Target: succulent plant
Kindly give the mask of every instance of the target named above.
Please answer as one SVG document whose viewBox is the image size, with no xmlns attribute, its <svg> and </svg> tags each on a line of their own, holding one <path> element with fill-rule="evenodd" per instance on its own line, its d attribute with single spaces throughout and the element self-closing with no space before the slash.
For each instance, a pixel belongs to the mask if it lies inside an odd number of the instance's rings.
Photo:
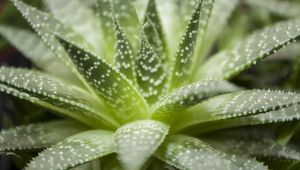
<svg viewBox="0 0 300 170">
<path fill-rule="evenodd" d="M 0 33 L 35 64 L 36 69 L 0 67 L 0 91 L 41 106 L 65 118 L 59 120 L 37 123 L 4 130 L 0 134 L 0 152 L 6 154 L 30 150 L 41 152 L 26 165 L 27 170 L 72 169 L 124 169 L 128 170 L 173 168 L 186 170 L 205 169 L 268 169 L 266 158 L 291 161 L 289 168 L 297 168 L 300 155 L 298 146 L 291 142 L 279 144 L 273 131 L 263 125 L 279 122 L 289 122 L 300 119 L 300 94 L 275 90 L 249 90 L 239 87 L 228 81 L 267 57 L 297 40 L 300 35 L 300 19 L 291 19 L 280 22 L 253 33 L 245 39 L 218 52 L 208 58 L 209 52 L 216 39 L 221 33 L 227 19 L 238 2 L 237 0 L 205 0 L 175 1 L 165 1 L 97 0 L 94 11 L 79 0 L 44 0 L 48 8 L 46 12 L 30 6 L 19 0 L 11 0 L 31 26 L 35 32 L 5 25 L 0 25 Z"/>
</svg>

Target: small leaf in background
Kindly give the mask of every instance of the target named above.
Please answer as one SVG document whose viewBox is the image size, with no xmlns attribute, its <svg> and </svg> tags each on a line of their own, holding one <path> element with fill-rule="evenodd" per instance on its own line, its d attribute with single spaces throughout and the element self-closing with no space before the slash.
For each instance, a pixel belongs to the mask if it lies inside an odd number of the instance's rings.
<svg viewBox="0 0 300 170">
<path fill-rule="evenodd" d="M 220 79 L 229 79 L 243 71 L 254 65 L 258 62 L 276 52 L 280 49 L 288 45 L 293 42 L 295 42 L 298 37 L 300 37 L 300 19 L 291 19 L 293 20 L 285 21 L 281 22 L 254 33 L 244 40 L 230 48 L 226 49 L 211 57 L 204 65 L 199 71 L 197 77 L 199 79 L 213 78 Z"/>
<path fill-rule="evenodd" d="M 2 130 L 0 134 L 0 151 L 14 151 L 19 150 L 40 149 L 45 148 L 54 144 L 66 138 L 67 137 L 83 131 L 88 128 L 82 125 L 82 124 L 70 121 L 53 121 L 51 122 L 43 123 L 27 125 L 20 126 L 10 129 Z"/>
<path fill-rule="evenodd" d="M 165 137 L 168 133 L 168 127 L 162 123 L 150 120 L 146 120 L 144 121 L 140 121 L 131 123 L 119 128 L 115 134 L 116 150 L 119 158 L 123 165 L 126 170 L 139 170 L 147 160 L 151 156 L 164 140 Z"/>
<path fill-rule="evenodd" d="M 152 104 L 159 100 L 159 98 L 166 94 L 167 86 L 167 75 L 165 67 L 164 67 L 162 59 L 159 57 L 153 48 L 149 43 L 146 36 L 145 35 L 142 30 L 140 41 L 140 48 L 139 55 L 136 60 L 136 70 L 137 82 L 139 86 L 141 92 L 145 99 L 147 99 L 148 103 Z"/>
<path fill-rule="evenodd" d="M 266 9 L 275 14 L 286 17 L 295 17 L 300 16 L 300 10 L 299 12 L 300 6 L 298 3 L 289 2 L 289 1 L 271 0 L 266 0 L 262 1 L 258 0 L 245 0 L 245 4 L 246 3 L 254 7 L 260 7 Z"/>
<path fill-rule="evenodd" d="M 200 81 L 196 83 L 185 86 L 173 91 L 173 92 L 165 97 L 159 102 L 157 107 L 153 114 L 152 113 L 152 118 L 166 121 L 170 123 L 177 118 L 176 113 L 180 113 L 183 110 L 188 108 L 212 97 L 226 93 L 228 93 L 239 90 L 237 87 L 225 81 L 203 80 L 205 81 Z"/>
<path fill-rule="evenodd" d="M 93 48 L 95 53 L 100 56 L 104 56 L 103 51 L 101 47 L 103 42 L 101 32 L 100 25 L 100 21 L 94 14 L 93 10 L 83 5 L 84 4 L 82 1 L 78 0 L 43 0 L 47 6 L 50 10 L 54 17 L 62 23 L 71 27 L 83 37 L 85 41 L 89 43 Z M 114 56 L 110 56 L 108 57 L 112 57 Z"/>
<path fill-rule="evenodd" d="M 173 61 L 171 72 L 171 77 L 169 91 L 171 91 L 187 83 L 192 70 L 191 69 L 193 56 L 194 46 L 195 46 L 198 33 L 200 13 L 202 5 L 202 1 L 197 4 L 197 5 L 193 12 L 193 13 L 185 30 L 185 32 L 182 38 Z"/>
<path fill-rule="evenodd" d="M 0 91 L 5 93 L 10 94 L 18 98 L 27 100 L 31 102 L 65 115 L 69 116 L 87 124 L 93 126 L 99 127 L 103 123 L 103 119 L 111 120 L 106 114 L 104 108 L 99 107 L 99 104 L 92 101 L 94 99 L 89 94 L 81 89 L 71 85 L 65 83 L 46 74 L 35 71 L 24 69 L 8 68 L 2 67 L 0 70 Z M 94 122 L 97 120 L 99 122 Z"/>
<path fill-rule="evenodd" d="M 144 19 L 144 23 L 143 30 L 149 42 L 159 57 L 161 57 L 163 63 L 170 64 L 169 62 L 168 53 L 168 48 L 166 42 L 165 37 L 162 26 L 160 17 L 157 8 L 156 4 L 156 0 L 149 0 L 145 14 Z"/>
<path fill-rule="evenodd" d="M 101 60 L 91 53 L 85 51 L 81 48 L 60 38 L 62 44 L 68 52 L 70 57 L 76 66 L 78 70 L 86 79 L 90 86 L 92 86 L 98 95 L 105 100 L 106 103 L 113 109 L 114 109 L 116 118 L 122 123 L 148 117 L 149 112 L 148 105 L 142 96 L 131 82 L 127 79 L 119 72 L 114 69 L 108 64 Z"/>
<path fill-rule="evenodd" d="M 65 169 L 73 167 L 77 165 L 85 163 L 106 155 L 113 153 L 115 148 L 113 140 L 113 133 L 109 131 L 97 130 L 93 130 L 89 131 L 83 132 L 67 138 L 57 144 L 50 147 L 42 152 L 27 165 L 26 170 L 54 169 Z"/>
<path fill-rule="evenodd" d="M 254 170 L 252 169 L 268 170 L 263 164 L 259 162 L 254 159 L 239 155 L 230 154 L 216 150 L 207 144 L 198 139 L 186 136 L 180 135 L 174 135 L 167 137 L 166 142 L 164 142 L 155 155 L 160 159 L 169 164 L 177 168 L 186 170 L 215 169 L 229 170 L 236 169 Z"/>
<path fill-rule="evenodd" d="M 116 40 L 116 56 L 115 54 L 116 66 L 117 70 L 118 70 L 122 73 L 130 80 L 133 82 L 135 82 L 135 76 L 136 78 L 134 66 L 135 65 L 134 60 L 134 52 L 125 32 L 120 25 L 118 21 L 113 14 L 114 28 L 115 28 Z"/>
</svg>

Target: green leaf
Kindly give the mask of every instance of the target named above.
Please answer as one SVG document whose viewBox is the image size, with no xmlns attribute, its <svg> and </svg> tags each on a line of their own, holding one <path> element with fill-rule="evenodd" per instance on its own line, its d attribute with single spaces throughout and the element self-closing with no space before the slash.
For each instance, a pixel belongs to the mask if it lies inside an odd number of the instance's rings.
<svg viewBox="0 0 300 170">
<path fill-rule="evenodd" d="M 163 63 L 170 64 L 166 62 L 169 60 L 168 55 L 168 48 L 166 42 L 160 17 L 157 9 L 156 0 L 149 0 L 145 14 L 144 19 L 144 25 L 143 30 L 145 33 L 149 42 L 159 57 L 161 57 Z"/>
<path fill-rule="evenodd" d="M 109 56 L 109 58 L 113 59 L 115 46 L 115 32 L 112 28 L 113 26 L 112 13 L 112 9 L 111 0 L 97 0 L 96 5 L 96 11 L 97 15 L 100 20 L 101 24 L 101 29 L 104 43 L 102 45 L 105 51 L 107 56 Z"/>
<path fill-rule="evenodd" d="M 226 93 L 228 93 L 239 90 L 237 87 L 225 81 L 205 80 L 204 81 L 200 81 L 196 83 L 188 85 L 173 91 L 172 93 L 165 97 L 159 102 L 157 107 L 153 114 L 152 113 L 152 118 L 156 119 L 170 123 L 177 120 L 176 113 L 180 113 L 183 110 L 193 106 L 204 101 L 211 97 L 212 97 Z"/>
<path fill-rule="evenodd" d="M 39 68 L 64 80 L 68 80 L 73 83 L 76 83 L 74 79 L 74 75 L 56 58 L 40 38 L 32 32 L 22 29 L 9 26 L 1 25 L 0 26 L 0 34 L 4 37 L 15 47 L 21 52 Z M 23 42 L 26 40 L 26 43 Z"/>
<path fill-rule="evenodd" d="M 185 112 L 180 114 L 177 119 L 181 121 L 174 122 L 174 129 L 179 129 L 200 123 L 234 118 L 239 117 L 243 117 L 252 115 L 256 115 L 273 111 L 280 110 L 294 106 L 298 105 L 300 97 L 299 94 L 293 93 L 288 93 L 277 91 L 255 90 L 246 90 L 222 95 L 212 98 L 189 109 Z"/>
<path fill-rule="evenodd" d="M 120 25 L 124 28 L 130 42 L 134 49 L 135 49 L 139 30 L 140 26 L 140 21 L 135 8 L 133 4 L 132 0 L 112 0 L 113 4 L 113 8 L 115 13 L 115 15 L 118 21 L 120 21 Z"/>
<path fill-rule="evenodd" d="M 171 91 L 187 83 L 188 82 L 188 78 L 191 73 L 191 69 L 193 61 L 193 54 L 194 48 L 198 34 L 198 31 L 200 19 L 200 14 L 202 5 L 202 1 L 196 5 L 196 6 L 185 30 L 185 32 L 182 38 L 176 53 L 172 66 L 170 84 L 169 91 Z"/>
<path fill-rule="evenodd" d="M 289 1 L 271 0 L 266 0 L 262 1 L 258 0 L 245 0 L 246 3 L 255 7 L 261 7 L 268 10 L 273 13 L 281 16 L 288 17 L 295 17 L 300 16 L 300 10 L 299 12 L 300 6 L 298 3 L 289 2 Z"/>
<path fill-rule="evenodd" d="M 116 36 L 116 57 L 115 55 L 116 63 L 116 68 L 122 73 L 130 80 L 134 82 L 135 82 L 135 78 L 136 76 L 134 68 L 135 63 L 134 62 L 134 52 L 125 32 L 121 26 L 120 25 L 118 21 L 115 17 L 113 14 L 113 17 L 114 25 Z"/>
<path fill-rule="evenodd" d="M 292 19 L 294 20 L 284 21 L 276 24 L 254 33 L 236 45 L 230 48 L 224 50 L 214 56 L 205 63 L 203 67 L 199 70 L 198 75 L 198 79 L 214 78 L 219 79 L 229 79 L 233 77 L 243 71 L 254 65 L 258 62 L 276 52 L 280 49 L 295 41 L 300 35 L 300 19 Z"/>
<path fill-rule="evenodd" d="M 105 101 L 115 112 L 117 119 L 123 123 L 139 119 L 145 118 L 149 115 L 149 110 L 148 106 L 146 102 L 136 88 L 132 85 L 130 81 L 123 76 L 120 72 L 112 68 L 111 66 L 95 56 L 94 54 L 85 51 L 80 47 L 75 46 L 75 45 L 64 40 L 60 39 L 62 44 L 68 52 L 70 57 L 76 66 L 78 70 L 85 78 L 91 87 L 93 87 L 98 95 L 104 99 Z"/>
<path fill-rule="evenodd" d="M 150 120 L 144 120 L 142 121 L 134 122 L 126 125 L 118 129 L 115 135 L 116 148 L 119 158 L 123 165 L 126 170 L 139 170 L 147 160 L 155 151 L 160 145 L 163 141 L 165 137 L 168 133 L 168 127 L 162 123 Z"/>
<path fill-rule="evenodd" d="M 142 31 L 140 41 L 140 47 L 139 56 L 137 57 L 136 64 L 137 83 L 139 84 L 140 90 L 145 99 L 147 99 L 148 103 L 152 104 L 159 100 L 166 92 L 167 88 L 167 71 L 164 66 L 162 60 L 157 54 L 153 48 L 148 41 L 144 33 Z"/>
<path fill-rule="evenodd" d="M 64 139 L 69 136 L 73 135 L 87 129 L 81 124 L 71 121 L 52 121 L 54 122 L 49 122 L 37 124 L 25 125 L 1 131 L 0 136 L 0 152 L 5 151 L 12 151 L 30 149 L 39 149 L 47 147 L 56 143 Z"/>
<path fill-rule="evenodd" d="M 26 4 L 21 1 L 17 0 L 11 0 L 24 17 L 30 24 L 39 35 L 52 52 L 70 69 L 71 69 L 75 76 L 89 89 L 90 89 L 83 80 L 82 78 L 76 70 L 74 66 L 68 56 L 66 52 L 61 47 L 60 43 L 56 40 L 55 35 L 61 36 L 65 38 L 83 46 L 88 49 L 93 49 L 88 43 L 84 41 L 84 38 L 69 27 L 64 25 L 58 21 L 52 16 Z"/>
<path fill-rule="evenodd" d="M 253 159 L 244 156 L 224 153 L 214 149 L 207 144 L 198 139 L 190 137 L 179 135 L 173 135 L 168 137 L 161 147 L 157 150 L 156 156 L 160 159 L 169 164 L 183 170 L 208 169 L 236 170 L 241 169 L 249 170 L 256 169 L 267 169 L 263 164 Z"/>
<path fill-rule="evenodd" d="M 68 169 L 70 170 L 97 170 L 101 169 L 101 165 L 100 160 L 96 159 L 96 160 L 85 163 L 77 166 L 73 168 Z"/>
<path fill-rule="evenodd" d="M 81 35 L 87 43 L 88 42 L 93 48 L 95 53 L 101 56 L 103 55 L 103 52 L 101 48 L 103 41 L 102 43 L 102 38 L 100 26 L 100 22 L 91 9 L 85 6 L 83 2 L 79 0 L 71 0 L 73 1 L 65 0 L 44 0 L 54 17 L 62 23 L 68 25 Z M 113 56 L 108 56 L 111 57 Z"/>
<path fill-rule="evenodd" d="M 207 28 L 203 36 L 204 36 L 202 42 L 196 49 L 196 53 L 195 54 L 198 58 L 195 62 L 196 66 L 197 65 L 201 64 L 206 57 L 210 51 L 216 40 L 219 37 L 223 30 L 231 14 L 237 5 L 238 4 L 238 0 L 231 0 L 229 4 L 227 0 L 215 0 L 211 13 L 211 15 L 209 18 Z M 193 71 L 196 71 L 195 67 Z"/>
<path fill-rule="evenodd" d="M 276 137 L 273 131 L 260 128 L 243 128 L 239 129 L 226 130 L 209 135 L 208 136 L 203 139 L 215 147 L 225 152 L 240 154 L 245 154 L 251 156 L 258 157 L 262 158 L 263 157 L 274 159 L 300 160 L 300 153 L 298 148 L 293 144 L 281 145 L 276 142 Z"/>
<path fill-rule="evenodd" d="M 92 97 L 85 91 L 69 84 L 65 84 L 65 83 L 46 74 L 35 71 L 26 70 L 26 69 L 5 68 L 1 67 L 0 70 L 0 90 L 1 92 L 9 94 L 18 98 L 27 100 L 31 102 L 52 110 L 62 114 L 76 119 L 89 125 L 97 127 L 101 126 L 101 122 L 106 125 L 108 124 L 104 120 L 112 121 L 110 117 L 106 115 L 107 111 L 97 103 L 95 99 Z"/>
<path fill-rule="evenodd" d="M 82 164 L 114 152 L 113 133 L 109 131 L 95 130 L 83 132 L 73 136 L 69 137 L 57 144 L 49 148 L 42 152 L 27 165 L 26 170 L 54 169 L 65 169 L 73 167 L 77 165 Z"/>
</svg>

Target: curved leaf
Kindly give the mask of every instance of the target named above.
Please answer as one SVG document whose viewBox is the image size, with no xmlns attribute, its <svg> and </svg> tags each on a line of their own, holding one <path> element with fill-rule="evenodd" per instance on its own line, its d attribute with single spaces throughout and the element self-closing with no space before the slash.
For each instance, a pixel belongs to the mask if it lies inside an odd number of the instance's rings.
<svg viewBox="0 0 300 170">
<path fill-rule="evenodd" d="M 152 104 L 159 100 L 159 98 L 165 94 L 167 89 L 167 71 L 164 66 L 162 60 L 157 54 L 153 48 L 148 41 L 144 33 L 141 33 L 140 48 L 139 56 L 137 57 L 136 64 L 136 77 L 138 85 L 139 83 L 140 90 L 145 99 L 147 99 L 148 103 Z"/>
<path fill-rule="evenodd" d="M 251 115 L 256 115 L 273 111 L 280 110 L 284 108 L 288 108 L 299 104 L 300 95 L 295 93 L 288 93 L 277 91 L 253 90 L 247 90 L 245 91 L 235 92 L 218 96 L 204 102 L 189 109 L 184 113 L 180 114 L 178 120 L 181 120 L 174 123 L 175 126 L 174 129 L 179 129 L 196 124 L 219 120 L 228 119 L 239 117 L 243 117 Z"/>
<path fill-rule="evenodd" d="M 0 34 L 4 37 L 14 46 L 21 52 L 39 68 L 64 80 L 68 80 L 73 83 L 76 83 L 73 76 L 74 76 L 70 71 L 70 70 L 65 67 L 52 53 L 44 43 L 38 36 L 31 32 L 24 29 L 22 29 L 14 27 L 2 25 L 0 25 Z M 26 41 L 26 43 L 23 42 Z"/>
<path fill-rule="evenodd" d="M 198 34 L 200 14 L 202 5 L 202 1 L 196 5 L 196 6 L 191 17 L 187 26 L 185 32 L 177 49 L 175 57 L 173 61 L 172 66 L 171 74 L 169 91 L 171 91 L 187 83 L 188 82 L 188 78 L 191 73 L 191 68 L 193 61 L 193 54 L 194 48 Z"/>
<path fill-rule="evenodd" d="M 281 145 L 276 142 L 276 136 L 272 131 L 264 129 L 258 128 L 245 128 L 241 129 L 235 129 L 223 131 L 216 133 L 212 135 L 208 135 L 208 137 L 204 137 L 204 140 L 211 144 L 215 147 L 225 152 L 241 154 L 245 154 L 250 156 L 261 157 L 265 157 L 274 159 L 278 159 L 299 160 L 300 158 L 300 153 L 296 146 L 291 144 Z"/>
<path fill-rule="evenodd" d="M 164 143 L 158 150 L 156 154 L 158 158 L 171 165 L 183 170 L 208 169 L 238 170 L 241 169 L 250 170 L 257 169 L 266 170 L 267 168 L 261 163 L 253 159 L 243 156 L 239 155 L 229 154 L 216 150 L 200 140 L 190 137 L 177 135 L 177 136 L 173 135 L 168 137 Z"/>
<path fill-rule="evenodd" d="M 160 145 L 163 141 L 165 137 L 168 133 L 168 127 L 162 123 L 150 120 L 146 120 L 144 121 L 140 121 L 131 123 L 124 126 L 117 130 L 115 134 L 115 139 L 117 151 L 120 160 L 123 164 L 125 169 L 130 170 L 136 170 L 140 169 L 147 160 L 155 151 Z"/>
<path fill-rule="evenodd" d="M 250 67 L 254 65 L 259 61 L 269 56 L 274 53 L 278 50 L 295 41 L 300 35 L 300 19 L 294 19 L 287 21 L 281 22 L 254 33 L 239 43 L 239 44 L 220 52 L 207 61 L 202 68 L 198 71 L 198 79 L 214 78 L 219 79 L 229 79 Z"/>
<path fill-rule="evenodd" d="M 172 93 L 165 97 L 159 102 L 157 107 L 152 116 L 155 119 L 166 121 L 170 123 L 177 119 L 175 113 L 179 113 L 183 110 L 193 106 L 204 101 L 211 97 L 212 97 L 226 93 L 228 93 L 239 90 L 237 87 L 225 81 L 206 80 L 200 81 L 196 83 L 188 85 L 173 91 Z"/>
<path fill-rule="evenodd" d="M 42 152 L 27 165 L 26 170 L 54 169 L 65 169 L 73 167 L 77 165 L 82 164 L 114 152 L 113 133 L 109 131 L 95 130 L 83 132 L 73 136 L 67 138 L 61 142 L 49 148 Z"/>
<path fill-rule="evenodd" d="M 107 111 L 96 102 L 92 100 L 95 99 L 88 94 L 88 93 L 74 86 L 65 83 L 46 74 L 41 73 L 36 71 L 32 71 L 24 69 L 6 68 L 0 68 L 0 91 L 14 96 L 21 99 L 24 99 L 47 108 L 76 119 L 89 125 L 99 127 L 101 123 L 107 124 L 104 120 L 112 121 L 110 117 L 106 115 Z"/>
<path fill-rule="evenodd" d="M 44 123 L 27 125 L 19 126 L 15 128 L 8 129 L 1 131 L 0 136 L 0 152 L 5 151 L 10 151 L 30 149 L 39 149 L 47 147 L 56 143 L 64 139 L 69 136 L 76 134 L 87 129 L 87 127 L 85 127 L 81 124 L 75 122 L 69 121 L 54 121 L 52 122 L 48 122 Z"/>
<path fill-rule="evenodd" d="M 148 106 L 146 102 L 136 88 L 132 85 L 130 81 L 123 76 L 120 72 L 112 68 L 111 66 L 95 56 L 93 53 L 87 52 L 80 47 L 75 46 L 75 45 L 64 40 L 60 39 L 62 44 L 68 52 L 70 57 L 76 66 L 78 70 L 85 78 L 91 87 L 93 87 L 98 95 L 103 98 L 108 105 L 115 110 L 116 117 L 121 123 L 125 123 L 134 120 L 148 117 L 149 110 Z"/>
<path fill-rule="evenodd" d="M 102 43 L 102 38 L 100 26 L 100 23 L 97 17 L 96 17 L 91 9 L 85 6 L 83 2 L 79 0 L 71 0 L 73 1 L 65 0 L 44 0 L 45 4 L 46 3 L 54 17 L 62 23 L 63 23 L 70 26 L 71 27 L 83 37 L 85 41 L 89 43 L 93 48 L 95 52 L 99 55 L 103 54 L 103 52 L 101 48 L 103 41 Z"/>
</svg>

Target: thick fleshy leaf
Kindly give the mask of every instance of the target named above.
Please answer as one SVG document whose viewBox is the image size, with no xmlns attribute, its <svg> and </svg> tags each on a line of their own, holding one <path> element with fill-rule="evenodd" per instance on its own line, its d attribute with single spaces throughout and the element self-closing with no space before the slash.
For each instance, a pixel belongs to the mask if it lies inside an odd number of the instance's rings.
<svg viewBox="0 0 300 170">
<path fill-rule="evenodd" d="M 95 130 L 83 132 L 67 138 L 55 145 L 49 148 L 42 152 L 27 165 L 26 170 L 54 169 L 67 169 L 75 166 L 98 158 L 109 154 L 114 152 L 115 148 L 113 140 L 113 133 L 109 131 Z"/>
<path fill-rule="evenodd" d="M 258 0 L 245 0 L 246 3 L 251 5 L 255 7 L 261 7 L 270 11 L 275 14 L 286 17 L 295 17 L 300 16 L 300 10 L 299 12 L 300 6 L 298 3 L 288 2 L 290 1 L 272 0 L 266 0 L 262 1 Z"/>
<path fill-rule="evenodd" d="M 164 140 L 165 137 L 168 133 L 168 127 L 162 123 L 150 120 L 142 120 L 144 121 L 139 121 L 128 124 L 118 129 L 116 133 L 115 132 L 116 151 L 118 154 L 120 160 L 123 164 L 124 168 L 128 170 L 136 170 L 140 169 L 150 156 L 151 156 Z"/>
<path fill-rule="evenodd" d="M 135 82 L 135 76 L 136 78 L 135 72 L 134 65 L 135 67 L 134 58 L 134 52 L 125 32 L 121 26 L 120 25 L 118 21 L 113 14 L 114 25 L 116 36 L 116 57 L 115 55 L 116 63 L 116 68 L 122 73 L 130 80 L 134 82 Z"/>
<path fill-rule="evenodd" d="M 84 85 L 89 89 L 85 82 L 84 82 L 72 63 L 67 54 L 61 47 L 60 43 L 56 40 L 55 35 L 59 35 L 80 45 L 85 47 L 85 48 L 93 50 L 93 49 L 84 39 L 81 35 L 76 33 L 73 29 L 64 25 L 58 21 L 52 16 L 47 13 L 40 11 L 37 9 L 26 4 L 19 0 L 11 0 L 24 17 L 30 24 L 39 35 L 52 52 L 70 69 L 72 70 L 74 74 L 82 83 Z"/>
<path fill-rule="evenodd" d="M 147 117 L 149 113 L 149 109 L 146 102 L 136 88 L 132 84 L 129 80 L 124 77 L 120 72 L 112 68 L 111 66 L 95 56 L 93 53 L 87 52 L 80 47 L 75 46 L 75 45 L 64 40 L 60 39 L 61 42 L 65 48 L 68 52 L 70 57 L 76 66 L 78 70 L 85 78 L 91 87 L 93 87 L 97 94 L 104 99 L 107 104 L 114 110 L 117 118 L 122 123 Z"/>
<path fill-rule="evenodd" d="M 210 18 L 209 18 L 206 32 L 204 34 L 203 40 L 201 44 L 202 45 L 197 46 L 196 51 L 196 57 L 198 57 L 195 64 L 197 65 L 201 64 L 211 49 L 215 41 L 219 36 L 223 30 L 226 24 L 228 19 L 238 3 L 238 0 L 231 0 L 229 4 L 227 0 L 215 0 L 215 2 L 213 5 L 213 9 L 212 9 Z M 200 69 L 198 68 L 194 68 L 196 72 L 196 69 Z"/>
<path fill-rule="evenodd" d="M 147 99 L 148 103 L 152 104 L 158 101 L 160 97 L 164 95 L 166 93 L 167 87 L 166 88 L 168 76 L 167 75 L 167 71 L 163 64 L 163 63 L 162 59 L 158 56 L 153 47 L 151 46 L 144 33 L 141 33 L 140 48 L 139 55 L 136 61 L 136 72 L 137 76 L 136 78 L 140 88 L 140 90 L 143 96 Z"/>
<path fill-rule="evenodd" d="M 12 151 L 30 149 L 38 149 L 45 148 L 58 142 L 59 142 L 67 137 L 83 131 L 88 128 L 80 124 L 75 122 L 69 121 L 54 121 L 52 122 L 43 123 L 37 124 L 25 125 L 14 128 L 8 129 L 1 131 L 0 136 L 0 152 L 5 151 Z"/>
<path fill-rule="evenodd" d="M 269 112 L 291 107 L 291 106 L 298 105 L 300 100 L 300 95 L 293 93 L 288 93 L 277 91 L 253 90 L 247 90 L 245 91 L 235 92 L 218 96 L 204 102 L 189 109 L 185 112 L 179 115 L 178 121 L 173 124 L 175 125 L 174 129 L 180 129 L 195 124 L 232 118 L 241 117 Z"/>
<path fill-rule="evenodd" d="M 124 29 L 127 35 L 130 42 L 134 49 L 135 49 L 137 40 L 138 40 L 138 35 L 140 27 L 140 21 L 135 8 L 133 4 L 132 0 L 112 0 L 113 4 L 113 7 L 115 14 L 116 17 L 120 23 L 120 24 Z"/>
<path fill-rule="evenodd" d="M 143 29 L 148 40 L 151 45 L 152 46 L 159 57 L 162 58 L 162 62 L 165 63 L 170 64 L 166 62 L 169 60 L 168 55 L 168 51 L 164 33 L 163 30 L 160 17 L 157 8 L 156 4 L 156 0 L 149 0 L 145 14 L 144 19 L 144 25 Z"/>
<path fill-rule="evenodd" d="M 261 60 L 269 56 L 274 53 L 278 50 L 295 41 L 300 35 L 300 19 L 292 19 L 294 20 L 284 21 L 276 24 L 254 33 L 244 40 L 230 48 L 224 50 L 217 54 L 207 61 L 204 65 L 199 71 L 197 75 L 198 79 L 212 78 L 221 79 L 229 79 L 250 67 L 254 65 Z"/>
<path fill-rule="evenodd" d="M 73 74 L 56 58 L 44 43 L 37 35 L 32 32 L 22 29 L 9 26 L 1 25 L 0 26 L 0 34 L 4 37 L 16 48 L 21 52 L 30 60 L 40 69 L 44 70 L 49 73 L 54 75 L 62 79 L 72 81 L 74 84 L 74 76 L 72 79 Z M 23 42 L 26 41 L 26 43 Z"/>
<path fill-rule="evenodd" d="M 103 40 L 105 43 L 102 44 L 106 54 L 111 60 L 112 62 L 113 60 L 115 45 L 115 32 L 113 28 L 112 30 L 113 25 L 112 14 L 112 9 L 111 0 L 96 0 L 96 12 L 98 17 L 99 17 L 101 24 L 100 23 L 102 32 Z"/>
<path fill-rule="evenodd" d="M 44 0 L 51 12 L 57 20 L 61 21 L 60 22 L 70 26 L 71 27 L 83 37 L 85 41 L 89 43 L 93 48 L 96 53 L 101 56 L 102 52 L 101 45 L 102 47 L 102 38 L 100 26 L 100 22 L 91 9 L 83 5 L 85 4 L 80 0 L 71 0 L 73 1 L 65 0 Z"/>
<path fill-rule="evenodd" d="M 27 100 L 31 102 L 42 106 L 62 114 L 69 116 L 87 124 L 98 127 L 103 123 L 103 120 L 111 120 L 111 118 L 106 115 L 106 111 L 102 109 L 101 105 L 92 97 L 86 92 L 81 89 L 71 85 L 65 83 L 46 74 L 41 73 L 36 71 L 32 71 L 24 69 L 6 68 L 0 68 L 0 91 L 14 96 L 18 98 Z"/>
<path fill-rule="evenodd" d="M 171 77 L 169 91 L 171 91 L 187 83 L 192 70 L 191 70 L 193 62 L 193 56 L 194 48 L 198 34 L 198 31 L 200 19 L 200 13 L 202 5 L 202 1 L 196 5 L 196 6 L 190 19 L 180 43 L 173 61 L 171 73 Z"/>
<path fill-rule="evenodd" d="M 73 168 L 69 168 L 68 170 L 102 170 L 101 167 L 101 165 L 100 160 L 96 159 L 96 160 L 85 163 L 77 166 Z"/>
<path fill-rule="evenodd" d="M 300 153 L 298 148 L 293 144 L 281 145 L 276 142 L 276 138 L 275 133 L 270 130 L 258 128 L 244 128 L 238 129 L 227 130 L 215 133 L 207 136 L 202 139 L 208 143 L 221 150 L 228 153 L 245 154 L 251 156 L 258 157 L 262 158 L 263 157 L 275 159 L 300 160 Z"/>
<path fill-rule="evenodd" d="M 260 170 L 267 170 L 267 168 L 261 163 L 253 159 L 243 156 L 239 155 L 229 154 L 216 150 L 207 144 L 195 138 L 185 136 L 175 135 L 168 137 L 161 147 L 157 150 L 156 156 L 160 159 L 171 165 L 183 170 L 208 169 L 238 170 L 240 169 L 251 170 L 255 169 Z"/>
<path fill-rule="evenodd" d="M 170 94 L 162 99 L 158 104 L 157 108 L 151 116 L 155 119 L 167 121 L 171 123 L 172 121 L 177 119 L 176 114 L 182 112 L 182 110 L 186 109 L 195 105 L 209 98 L 226 93 L 228 93 L 239 90 L 239 88 L 225 81 L 206 80 L 200 81 L 196 83 L 185 86 L 174 91 Z"/>
</svg>

